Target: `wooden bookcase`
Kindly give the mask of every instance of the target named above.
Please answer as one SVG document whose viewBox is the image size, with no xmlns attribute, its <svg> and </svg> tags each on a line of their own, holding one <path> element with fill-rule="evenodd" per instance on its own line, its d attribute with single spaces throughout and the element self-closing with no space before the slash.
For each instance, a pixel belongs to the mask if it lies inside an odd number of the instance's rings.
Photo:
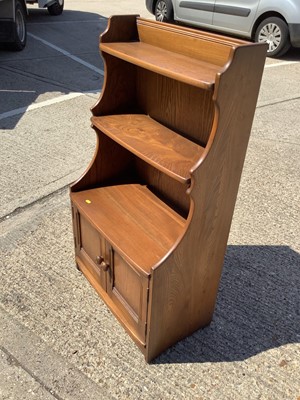
<svg viewBox="0 0 300 400">
<path fill-rule="evenodd" d="M 83 176 L 71 186 L 71 200 L 77 265 L 143 352 L 148 362 L 174 343 L 211 322 L 237 193 L 262 75 L 267 45 L 256 44 L 196 30 L 147 20 L 132 15 L 111 17 L 106 31 L 101 35 L 100 48 L 105 64 L 105 80 L 101 97 L 92 109 L 92 125 L 97 135 L 97 147 L 92 161 Z"/>
</svg>

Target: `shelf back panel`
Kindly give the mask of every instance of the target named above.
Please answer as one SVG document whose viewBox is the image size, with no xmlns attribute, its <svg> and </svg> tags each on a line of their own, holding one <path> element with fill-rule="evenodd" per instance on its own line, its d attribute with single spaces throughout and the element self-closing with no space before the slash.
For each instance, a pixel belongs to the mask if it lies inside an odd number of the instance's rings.
<svg viewBox="0 0 300 400">
<path fill-rule="evenodd" d="M 211 131 L 214 115 L 214 105 L 212 99 L 213 93 L 209 91 L 203 90 L 148 71 L 142 68 L 137 68 L 137 86 L 138 108 L 162 124 L 198 144 L 202 146 L 206 145 Z"/>
</svg>

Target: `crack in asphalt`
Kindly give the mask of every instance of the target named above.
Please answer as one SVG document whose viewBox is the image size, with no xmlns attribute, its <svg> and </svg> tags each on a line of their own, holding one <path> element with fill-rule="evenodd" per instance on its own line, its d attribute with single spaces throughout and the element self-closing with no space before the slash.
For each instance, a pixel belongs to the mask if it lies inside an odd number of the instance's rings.
<svg viewBox="0 0 300 400">
<path fill-rule="evenodd" d="M 44 389 L 56 399 L 59 400 L 63 400 L 63 398 L 58 395 L 53 389 L 46 384 L 35 374 L 21 362 L 3 346 L 0 346 L 0 350 L 5 354 L 7 358 L 7 362 L 11 365 L 13 365 L 22 369 L 29 375 Z"/>
<path fill-rule="evenodd" d="M 69 183 L 59 188 L 58 189 L 31 202 L 26 204 L 23 206 L 18 207 L 11 212 L 5 215 L 0 218 L 0 224 L 8 219 L 16 216 L 29 209 L 33 206 L 37 204 L 42 203 L 55 196 L 64 192 L 64 191 L 70 187 Z"/>
</svg>

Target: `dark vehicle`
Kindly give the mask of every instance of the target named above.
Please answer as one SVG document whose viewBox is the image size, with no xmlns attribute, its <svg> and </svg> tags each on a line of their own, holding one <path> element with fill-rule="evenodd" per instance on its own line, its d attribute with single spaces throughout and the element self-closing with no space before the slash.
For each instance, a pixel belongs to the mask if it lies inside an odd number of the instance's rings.
<svg viewBox="0 0 300 400">
<path fill-rule="evenodd" d="M 23 50 L 26 44 L 27 32 L 26 26 L 27 8 L 26 4 L 33 4 L 38 3 L 39 8 L 47 8 L 50 15 L 59 15 L 63 12 L 64 4 L 64 0 L 0 0 L 0 43 L 5 43 L 12 49 L 18 51 Z"/>
<path fill-rule="evenodd" d="M 8 43 L 10 47 L 14 50 L 20 51 L 25 47 L 26 43 L 27 33 L 26 26 L 26 22 L 27 10 L 25 0 L 0 0 L 0 43 Z"/>
</svg>

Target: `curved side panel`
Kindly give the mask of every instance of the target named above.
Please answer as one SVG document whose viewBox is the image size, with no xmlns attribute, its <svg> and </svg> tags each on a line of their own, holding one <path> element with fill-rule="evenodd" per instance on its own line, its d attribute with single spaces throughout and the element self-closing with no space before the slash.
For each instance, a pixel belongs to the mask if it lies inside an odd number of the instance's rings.
<svg viewBox="0 0 300 400">
<path fill-rule="evenodd" d="M 97 143 L 93 159 L 84 173 L 71 187 L 71 192 L 75 192 L 83 190 L 91 189 L 91 188 L 104 186 L 113 182 L 122 181 L 132 168 L 133 158 L 132 154 L 105 135 L 100 133 L 96 128 L 95 129 L 97 136 Z"/>
<path fill-rule="evenodd" d="M 134 41 L 138 40 L 138 33 L 136 21 L 138 16 L 140 15 L 135 14 L 131 15 L 114 15 L 109 18 L 108 23 L 107 29 L 101 34 L 100 38 L 100 42 L 104 43 L 121 42 L 127 42 Z"/>
<path fill-rule="evenodd" d="M 102 53 L 104 62 L 105 76 L 101 97 L 91 109 L 93 115 L 98 116 L 132 111 L 132 110 L 136 104 L 136 66 L 119 59 L 108 54 Z"/>
<path fill-rule="evenodd" d="M 102 93 L 100 98 L 92 108 L 91 110 L 94 116 L 104 115 L 110 113 L 115 112 L 126 105 L 135 91 L 135 71 L 136 67 L 101 51 L 101 43 L 125 42 L 136 41 L 138 40 L 138 34 L 136 24 L 136 19 L 138 15 L 124 15 L 122 16 L 113 16 L 109 19 L 107 28 L 100 37 L 100 50 L 104 63 L 105 76 Z"/>
<path fill-rule="evenodd" d="M 92 176 L 95 175 L 95 162 L 97 157 L 99 146 L 99 139 L 97 134 L 97 137 L 96 146 L 93 157 L 88 166 L 82 175 L 74 182 L 70 185 L 70 192 L 76 192 L 80 190 L 83 190 L 84 188 L 89 186 L 88 182 L 92 182 L 93 181 Z"/>
<path fill-rule="evenodd" d="M 148 323 L 155 335 L 148 335 L 146 360 L 151 360 L 168 347 L 202 327 L 210 323 L 213 314 L 227 243 L 233 213 L 252 123 L 264 64 L 266 50 L 264 46 L 249 45 L 236 49 L 230 67 L 217 78 L 214 97 L 216 108 L 215 122 L 206 152 L 198 166 L 193 172 L 193 185 L 190 193 L 193 209 L 189 216 L 187 229 L 181 241 L 165 261 L 153 271 L 153 277 L 151 281 L 149 318 Z"/>
</svg>

